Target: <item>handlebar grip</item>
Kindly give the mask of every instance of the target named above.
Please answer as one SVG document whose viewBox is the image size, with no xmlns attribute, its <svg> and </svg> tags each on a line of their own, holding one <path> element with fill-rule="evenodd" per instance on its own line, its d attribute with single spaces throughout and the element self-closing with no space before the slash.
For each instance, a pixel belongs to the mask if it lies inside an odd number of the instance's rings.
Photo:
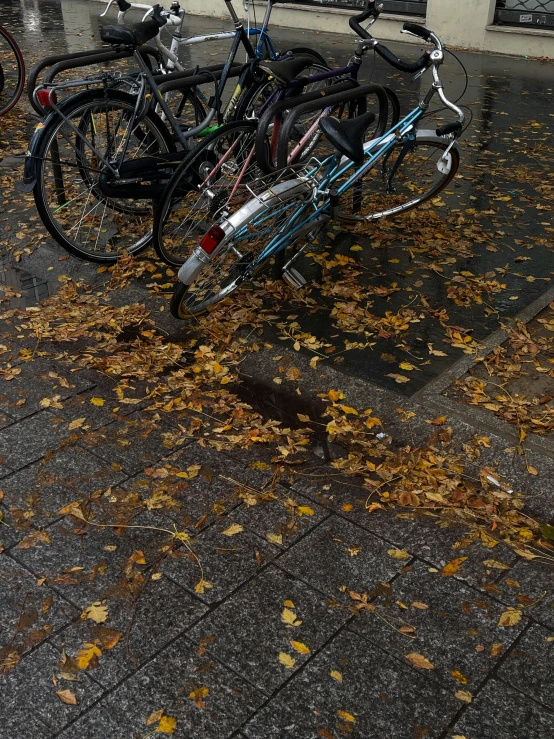
<svg viewBox="0 0 554 739">
<path fill-rule="evenodd" d="M 384 45 L 377 43 L 374 48 L 375 51 L 392 66 L 401 71 L 408 73 L 414 73 L 426 68 L 430 60 L 429 52 L 425 52 L 416 62 L 404 62 L 397 57 Z"/>
<path fill-rule="evenodd" d="M 462 130 L 462 123 L 458 121 L 452 123 L 446 124 L 436 129 L 437 136 L 443 136 L 447 135 L 451 133 L 455 133 Z"/>
<path fill-rule="evenodd" d="M 431 39 L 431 32 L 426 28 L 414 23 L 409 22 L 405 22 L 403 26 L 403 30 L 411 33 L 427 41 Z"/>
<path fill-rule="evenodd" d="M 362 22 L 368 19 L 374 13 L 375 5 L 375 0 L 366 0 L 366 6 L 362 13 L 349 18 L 349 24 L 351 29 L 362 38 L 367 39 L 373 38 L 368 32 L 359 25 Z"/>
<path fill-rule="evenodd" d="M 155 20 L 160 28 L 167 23 L 167 18 L 162 15 L 163 9 L 161 5 L 157 4 L 153 6 L 152 19 Z"/>
<path fill-rule="evenodd" d="M 126 12 L 128 10 L 132 7 L 131 3 L 127 2 L 127 0 L 116 0 L 118 6 L 120 11 L 122 12 Z"/>
</svg>

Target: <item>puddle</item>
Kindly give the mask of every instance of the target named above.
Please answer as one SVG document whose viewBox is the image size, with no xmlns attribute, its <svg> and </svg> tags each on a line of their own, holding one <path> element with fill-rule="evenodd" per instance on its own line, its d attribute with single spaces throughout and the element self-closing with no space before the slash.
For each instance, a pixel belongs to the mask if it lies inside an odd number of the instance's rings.
<svg viewBox="0 0 554 739">
<path fill-rule="evenodd" d="M 299 420 L 298 414 L 308 417 L 318 423 L 310 424 L 314 431 L 312 438 L 312 442 L 307 448 L 317 456 L 321 457 L 326 463 L 346 454 L 345 450 L 338 445 L 328 441 L 324 426 L 319 424 L 328 422 L 320 416 L 326 407 L 324 403 L 311 402 L 278 389 L 274 389 L 253 380 L 249 377 L 243 377 L 243 383 L 232 387 L 231 391 L 236 394 L 241 401 L 249 405 L 266 419 L 270 418 L 281 422 L 284 426 L 292 429 L 303 428 L 310 425 Z"/>
<path fill-rule="evenodd" d="M 12 265 L 0 264 L 0 291 L 4 293 L 3 300 L 4 304 L 13 309 L 23 309 L 37 305 L 43 300 L 56 291 L 52 288 L 48 280 L 38 278 L 21 268 Z"/>
</svg>

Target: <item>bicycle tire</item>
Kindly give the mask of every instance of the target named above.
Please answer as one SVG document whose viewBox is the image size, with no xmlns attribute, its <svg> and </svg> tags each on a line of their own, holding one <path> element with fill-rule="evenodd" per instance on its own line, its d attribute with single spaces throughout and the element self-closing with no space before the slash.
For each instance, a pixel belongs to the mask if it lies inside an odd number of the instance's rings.
<svg viewBox="0 0 554 739">
<path fill-rule="evenodd" d="M 200 271 L 190 285 L 184 285 L 181 281 L 176 285 L 170 305 L 170 311 L 174 317 L 182 320 L 202 314 L 232 293 L 241 284 L 260 272 L 272 260 L 273 252 L 265 257 L 263 261 L 256 265 L 255 272 L 248 274 L 249 266 L 268 245 L 274 237 L 286 233 L 300 216 L 302 201 L 299 196 L 310 194 L 310 186 L 301 180 L 296 179 L 280 182 L 247 203 L 229 219 L 234 229 L 233 236 L 222 244 Z M 247 244 L 248 252 L 240 253 L 241 244 Z M 199 295 L 199 303 L 193 303 L 195 293 Z M 299 236 L 294 236 L 291 243 L 295 243 Z"/>
<path fill-rule="evenodd" d="M 131 198 L 127 200 L 131 205 L 120 208 L 115 198 L 97 195 L 91 182 L 80 181 L 70 174 L 83 169 L 82 153 L 63 132 L 65 118 L 75 117 L 81 123 L 88 112 L 98 110 L 103 103 L 116 111 L 132 112 L 136 102 L 134 97 L 120 91 L 108 89 L 104 92 L 97 90 L 89 90 L 73 96 L 63 103 L 63 116 L 55 113 L 47 120 L 37 150 L 36 183 L 33 191 L 38 213 L 51 236 L 68 252 L 82 259 L 105 264 L 115 263 L 124 251 L 133 254 L 138 254 L 150 244 L 153 216 L 149 197 L 147 207 Z M 166 126 L 157 114 L 150 109 L 138 123 L 154 137 L 158 150 L 154 152 L 159 155 L 176 151 Z M 100 250 L 94 251 L 77 241 L 81 228 L 91 230 L 95 221 L 100 214 L 94 210 L 104 208 L 95 244 L 98 245 L 101 233 L 104 244 L 100 244 Z M 76 223 L 68 221 L 67 209 L 74 203 L 76 208 L 80 207 L 79 203 L 84 203 L 75 238 L 70 236 Z M 73 162 L 60 160 L 58 136 L 60 130 L 60 139 L 69 152 L 77 155 Z M 111 222 L 104 223 L 107 208 L 118 214 Z M 90 171 L 100 177 L 100 169 L 94 169 L 94 161 L 91 155 Z M 136 213 L 145 207 L 148 211 L 144 218 L 140 219 Z M 67 165 L 68 174 L 64 183 L 61 164 Z M 86 186 L 82 193 L 72 194 L 81 184 Z M 50 203 L 50 193 L 57 204 L 53 212 Z M 87 213 L 88 204 L 91 199 L 95 202 Z M 54 141 L 59 149 L 56 161 Z M 117 237 L 121 240 L 117 252 L 113 249 L 118 244 Z M 66 188 L 72 188 L 67 198 Z M 69 222 L 66 228 L 62 219 Z"/>
<path fill-rule="evenodd" d="M 223 208 L 227 208 L 229 214 L 240 207 L 240 197 L 244 197 L 244 185 L 260 174 L 253 157 L 250 165 L 246 160 L 254 146 L 257 125 L 255 121 L 236 121 L 224 125 L 202 140 L 186 157 L 172 176 L 156 206 L 153 233 L 153 244 L 159 258 L 172 266 L 179 267 L 188 259 L 193 249 Z M 233 145 L 235 149 L 220 170 L 215 169 Z M 238 177 L 233 181 L 233 168 L 237 168 L 242 182 L 237 184 Z"/>
<path fill-rule="evenodd" d="M 459 168 L 460 158 L 457 147 L 453 147 L 449 153 L 451 160 L 450 170 L 446 173 L 442 174 L 433 185 L 402 203 L 396 202 L 402 196 L 398 193 L 387 193 L 384 187 L 384 176 L 379 184 L 377 176 L 371 174 L 374 168 L 370 172 L 368 178 L 363 178 L 359 184 L 354 183 L 340 200 L 339 205 L 338 216 L 340 220 L 352 222 L 372 222 L 382 218 L 407 212 L 423 204 L 436 197 L 454 178 Z M 421 137 L 415 140 L 411 153 L 420 147 L 444 153 L 450 143 Z M 360 212 L 364 207 L 363 202 L 364 196 L 370 205 L 371 212 L 357 214 L 345 212 L 343 208 L 349 192 L 352 196 L 353 207 Z M 395 184 L 407 179 L 406 159 L 404 159 L 394 177 Z M 376 162 L 376 168 L 381 164 L 385 165 L 392 158 L 393 164 L 395 152 L 399 155 L 404 143 L 398 142 L 387 157 L 381 162 Z M 417 192 L 418 186 L 415 181 L 404 185 L 404 189 L 411 194 Z M 363 184 L 369 184 L 367 195 L 362 192 Z M 375 204 L 386 203 L 384 208 L 375 210 Z M 430 161 L 430 153 L 425 161 Z M 420 172 L 419 179 L 423 179 Z"/>
<path fill-rule="evenodd" d="M 15 55 L 17 62 L 17 68 L 18 72 L 17 83 L 14 92 L 4 105 L 0 104 L 0 116 L 9 112 L 18 102 L 22 94 L 25 84 L 25 65 L 22 53 L 17 43 L 13 37 L 4 27 L 0 26 L 0 36 L 3 37 Z M 5 83 L 5 75 L 2 69 L 2 91 L 3 91 Z"/>
</svg>

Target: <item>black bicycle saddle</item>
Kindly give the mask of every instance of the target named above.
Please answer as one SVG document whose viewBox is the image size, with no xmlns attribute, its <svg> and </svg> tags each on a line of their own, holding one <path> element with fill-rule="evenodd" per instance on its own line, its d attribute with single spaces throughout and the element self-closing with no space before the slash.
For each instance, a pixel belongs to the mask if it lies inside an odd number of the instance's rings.
<svg viewBox="0 0 554 739">
<path fill-rule="evenodd" d="M 354 118 L 344 119 L 339 119 L 332 117 L 323 117 L 319 122 L 320 128 L 330 142 L 339 152 L 347 157 L 357 164 L 362 163 L 364 157 L 363 142 L 363 136 L 368 127 L 374 122 L 376 117 L 373 112 L 368 112 L 360 116 Z"/>
</svg>

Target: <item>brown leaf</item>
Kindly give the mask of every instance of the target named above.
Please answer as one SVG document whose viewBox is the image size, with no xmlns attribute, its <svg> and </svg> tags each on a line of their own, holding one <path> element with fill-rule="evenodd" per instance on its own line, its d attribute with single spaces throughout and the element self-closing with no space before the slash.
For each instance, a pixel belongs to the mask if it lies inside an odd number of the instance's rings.
<svg viewBox="0 0 554 739">
<path fill-rule="evenodd" d="M 501 614 L 498 625 L 502 627 L 510 627 L 514 626 L 519 623 L 522 617 L 522 610 L 517 608 L 509 608 Z"/>
<path fill-rule="evenodd" d="M 80 617 L 84 619 L 89 619 L 93 621 L 98 624 L 103 623 L 107 620 L 108 616 L 108 609 L 102 602 L 96 602 L 84 609 Z"/>
<path fill-rule="evenodd" d="M 459 569 L 460 565 L 468 559 L 467 557 L 460 557 L 454 559 L 447 564 L 443 569 L 441 574 L 444 576 L 451 576 L 457 573 Z"/>
<path fill-rule="evenodd" d="M 56 690 L 56 694 L 62 703 L 70 705 L 77 705 L 77 699 L 74 693 L 70 689 L 66 689 L 57 691 Z"/>
<path fill-rule="evenodd" d="M 419 668 L 424 669 L 430 670 L 435 669 L 434 665 L 422 655 L 414 652 L 406 655 L 406 659 L 413 665 Z"/>
</svg>

